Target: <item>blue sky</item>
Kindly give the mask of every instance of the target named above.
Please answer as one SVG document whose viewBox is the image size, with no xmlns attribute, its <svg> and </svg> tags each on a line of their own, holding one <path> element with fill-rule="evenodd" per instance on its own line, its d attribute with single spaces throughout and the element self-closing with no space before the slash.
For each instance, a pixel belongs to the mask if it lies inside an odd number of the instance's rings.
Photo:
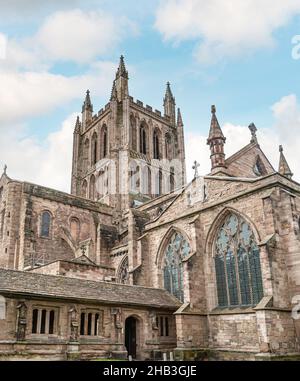
<svg viewBox="0 0 300 381">
<path fill-rule="evenodd" d="M 80 112 L 85 90 L 90 87 L 95 112 L 108 102 L 112 82 L 120 54 L 124 54 L 130 77 L 130 95 L 161 110 L 166 81 L 170 81 L 177 104 L 181 109 L 185 125 L 188 172 L 191 176 L 191 162 L 198 159 L 203 175 L 209 168 L 209 152 L 205 143 L 210 121 L 210 105 L 216 104 L 219 121 L 227 135 L 226 153 L 231 154 L 249 141 L 248 125 L 253 122 L 258 126 L 261 145 L 276 167 L 278 159 L 278 143 L 283 144 L 296 179 L 300 179 L 297 148 L 300 143 L 300 107 L 298 101 L 300 94 L 300 61 L 292 57 L 292 38 L 300 33 L 300 2 L 295 0 L 267 0 L 238 2 L 234 0 L 212 0 L 209 5 L 203 0 L 133 1 L 129 0 L 95 1 L 52 1 L 50 6 L 34 0 L 25 1 L 15 0 L 8 3 L 0 0 L 0 49 L 5 45 L 6 57 L 0 60 L 0 127 L 1 131 L 0 150 L 0 166 L 7 162 L 9 174 L 14 177 L 68 190 L 74 116 Z"/>
</svg>

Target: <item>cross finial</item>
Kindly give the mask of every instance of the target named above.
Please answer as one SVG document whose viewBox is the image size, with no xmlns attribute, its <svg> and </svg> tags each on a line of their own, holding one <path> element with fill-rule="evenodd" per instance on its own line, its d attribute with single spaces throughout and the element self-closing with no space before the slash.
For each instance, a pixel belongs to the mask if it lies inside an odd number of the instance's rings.
<svg viewBox="0 0 300 381">
<path fill-rule="evenodd" d="M 198 167 L 201 165 L 196 161 L 194 161 L 194 164 L 192 168 L 194 171 L 194 178 L 197 178 L 199 176 L 198 171 Z"/>
<path fill-rule="evenodd" d="M 216 113 L 216 107 L 217 106 L 213 105 L 211 107 L 211 113 L 214 114 Z"/>
<path fill-rule="evenodd" d="M 254 123 L 251 123 L 248 128 L 249 128 L 252 137 L 251 138 L 251 143 L 257 143 L 257 137 L 256 135 L 257 129 Z"/>
<path fill-rule="evenodd" d="M 5 163 L 4 168 L 4 174 L 6 174 L 7 170 L 7 165 Z"/>
</svg>

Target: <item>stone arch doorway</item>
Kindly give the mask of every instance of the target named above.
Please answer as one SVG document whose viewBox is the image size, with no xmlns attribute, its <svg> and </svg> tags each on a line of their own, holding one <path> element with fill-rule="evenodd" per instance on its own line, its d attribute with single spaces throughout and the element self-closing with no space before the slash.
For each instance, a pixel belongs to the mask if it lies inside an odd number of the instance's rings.
<svg viewBox="0 0 300 381">
<path fill-rule="evenodd" d="M 131 355 L 133 359 L 137 358 L 138 353 L 137 352 L 138 333 L 139 323 L 137 319 L 133 316 L 129 316 L 125 321 L 125 346 L 127 350 L 128 354 L 128 356 Z"/>
</svg>

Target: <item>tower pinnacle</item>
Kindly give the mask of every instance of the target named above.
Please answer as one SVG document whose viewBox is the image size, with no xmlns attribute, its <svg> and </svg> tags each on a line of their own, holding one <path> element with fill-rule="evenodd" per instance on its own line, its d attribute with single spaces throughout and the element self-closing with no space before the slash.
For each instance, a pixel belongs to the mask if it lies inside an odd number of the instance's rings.
<svg viewBox="0 0 300 381">
<path fill-rule="evenodd" d="M 87 90 L 86 93 L 85 101 L 84 101 L 82 109 L 84 110 L 82 111 L 86 110 L 90 110 L 89 111 L 93 112 L 93 106 L 91 102 L 90 94 L 90 90 Z"/>
<path fill-rule="evenodd" d="M 215 105 L 211 105 L 211 111 L 212 115 L 210 129 L 208 138 L 206 143 L 210 146 L 211 154 L 211 164 L 212 170 L 216 168 L 221 167 L 226 168 L 225 162 L 224 145 L 226 140 L 220 127 L 218 120 L 216 116 L 216 109 Z"/>
<path fill-rule="evenodd" d="M 279 147 L 280 156 L 279 165 L 279 167 L 278 172 L 282 175 L 290 179 L 292 178 L 293 174 L 288 164 L 284 154 L 283 153 L 283 148 L 281 144 Z"/>
<path fill-rule="evenodd" d="M 166 91 L 165 96 L 163 101 L 164 103 L 164 110 L 165 116 L 169 116 L 172 123 L 173 124 L 175 124 L 175 114 L 176 114 L 175 110 L 176 102 L 175 104 L 175 99 L 173 95 L 171 89 L 170 84 L 171 83 L 167 82 L 166 87 Z"/>
<path fill-rule="evenodd" d="M 128 70 L 127 72 L 124 60 L 124 56 L 122 54 L 120 57 L 119 66 L 116 74 L 116 78 L 123 77 L 127 79 L 128 79 Z"/>
<path fill-rule="evenodd" d="M 123 55 L 121 55 L 118 68 L 116 74 L 112 90 L 112 95 L 111 100 L 117 100 L 120 102 L 126 98 L 129 94 L 128 89 L 128 72 L 126 69 Z"/>
</svg>

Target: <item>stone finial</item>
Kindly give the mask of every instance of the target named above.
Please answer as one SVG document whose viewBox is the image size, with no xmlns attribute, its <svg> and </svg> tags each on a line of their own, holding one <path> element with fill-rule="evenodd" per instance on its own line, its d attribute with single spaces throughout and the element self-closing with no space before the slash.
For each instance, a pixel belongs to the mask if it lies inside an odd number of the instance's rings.
<svg viewBox="0 0 300 381">
<path fill-rule="evenodd" d="M 281 144 L 279 147 L 280 156 L 278 173 L 279 172 L 282 175 L 290 179 L 292 179 L 293 174 L 283 153 L 283 148 Z"/>
<path fill-rule="evenodd" d="M 7 166 L 5 163 L 4 168 L 4 172 L 3 172 L 6 176 L 7 172 Z"/>
<path fill-rule="evenodd" d="M 85 100 L 83 104 L 82 111 L 88 110 L 93 111 L 93 106 L 91 102 L 90 94 L 90 90 L 89 89 L 86 91 L 86 95 Z"/>
<path fill-rule="evenodd" d="M 175 104 L 176 106 L 175 98 L 172 93 L 171 89 L 170 84 L 171 83 L 167 82 L 165 96 L 163 100 L 164 108 L 164 114 L 170 118 L 172 124 L 175 125 L 176 123 L 176 115 Z"/>
<path fill-rule="evenodd" d="M 212 112 L 209 134 L 207 141 L 207 143 L 210 147 L 211 154 L 210 159 L 211 157 L 211 167 L 213 171 L 216 168 L 226 168 L 225 158 L 224 147 L 226 140 L 224 136 L 216 115 L 216 106 L 212 104 L 211 109 L 211 114 Z"/>
<path fill-rule="evenodd" d="M 198 177 L 199 176 L 198 171 L 199 166 L 200 168 L 200 164 L 196 161 L 194 161 L 194 164 L 192 168 L 194 171 L 194 179 Z"/>
<path fill-rule="evenodd" d="M 209 135 L 208 140 L 208 145 L 212 139 L 220 138 L 224 140 L 225 143 L 225 138 L 222 131 L 217 118 L 216 113 L 216 106 L 212 104 L 211 109 L 212 117 L 211 122 Z"/>
<path fill-rule="evenodd" d="M 119 66 L 116 74 L 116 78 L 123 77 L 127 79 L 128 79 L 128 70 L 127 72 L 124 60 L 124 56 L 122 54 L 120 57 Z"/>
<path fill-rule="evenodd" d="M 254 123 L 251 123 L 248 127 L 251 133 L 251 141 L 249 142 L 253 143 L 257 143 L 257 137 L 256 135 L 257 129 Z"/>
<path fill-rule="evenodd" d="M 180 108 L 178 108 L 177 113 L 177 126 L 183 126 L 183 122 Z"/>
<path fill-rule="evenodd" d="M 166 87 L 165 100 L 171 99 L 170 100 L 174 102 L 175 102 L 175 99 L 172 93 L 171 88 L 169 80 L 166 85 Z"/>
</svg>

